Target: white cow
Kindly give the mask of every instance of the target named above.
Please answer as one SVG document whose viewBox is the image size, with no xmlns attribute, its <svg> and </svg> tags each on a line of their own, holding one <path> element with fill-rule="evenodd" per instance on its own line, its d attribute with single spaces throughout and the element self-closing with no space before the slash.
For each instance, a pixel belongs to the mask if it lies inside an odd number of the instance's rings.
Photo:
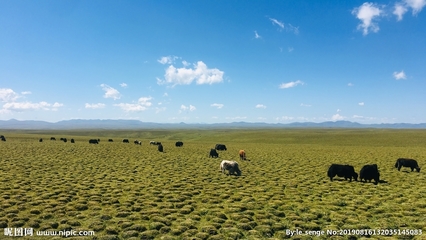
<svg viewBox="0 0 426 240">
<path fill-rule="evenodd" d="M 220 165 L 220 171 L 224 174 L 226 169 L 228 171 L 228 175 L 236 173 L 236 175 L 240 176 L 241 175 L 241 171 L 237 162 L 236 161 L 224 160 L 223 160 Z"/>
</svg>

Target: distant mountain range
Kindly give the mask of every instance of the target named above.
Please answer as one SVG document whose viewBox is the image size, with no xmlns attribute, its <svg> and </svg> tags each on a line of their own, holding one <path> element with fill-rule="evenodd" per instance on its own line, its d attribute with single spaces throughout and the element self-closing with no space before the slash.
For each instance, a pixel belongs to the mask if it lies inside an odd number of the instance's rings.
<svg viewBox="0 0 426 240">
<path fill-rule="evenodd" d="M 150 129 L 154 128 L 171 129 L 177 128 L 181 129 L 214 128 L 383 128 L 406 129 L 426 129 L 426 123 L 413 124 L 405 123 L 391 123 L 373 124 L 361 124 L 356 122 L 344 121 L 330 121 L 318 123 L 310 122 L 297 122 L 285 124 L 281 123 L 265 123 L 259 122 L 255 123 L 245 122 L 220 123 L 208 124 L 198 123 L 200 124 L 172 123 L 162 123 L 144 122 L 137 120 L 86 120 L 80 119 L 59 121 L 54 123 L 42 121 L 28 120 L 22 121 L 14 119 L 9 120 L 0 120 L 0 129 L 28 129 L 32 130 L 45 129 L 57 130 L 64 129 Z"/>
</svg>

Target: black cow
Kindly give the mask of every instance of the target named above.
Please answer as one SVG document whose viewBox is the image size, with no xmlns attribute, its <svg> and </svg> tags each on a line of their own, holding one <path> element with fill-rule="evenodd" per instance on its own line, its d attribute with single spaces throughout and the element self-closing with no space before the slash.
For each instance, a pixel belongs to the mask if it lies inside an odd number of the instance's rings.
<svg viewBox="0 0 426 240">
<path fill-rule="evenodd" d="M 108 142 L 113 142 L 113 139 L 108 139 Z"/>
<path fill-rule="evenodd" d="M 327 174 L 331 181 L 333 181 L 333 177 L 337 176 L 346 178 L 345 179 L 345 180 L 350 179 L 348 180 L 352 181 L 352 177 L 355 181 L 357 181 L 358 175 L 355 171 L 353 166 L 348 165 L 332 164 L 329 168 Z"/>
<path fill-rule="evenodd" d="M 72 142 L 70 143 L 75 143 L 75 140 L 73 139 L 69 140 Z"/>
<path fill-rule="evenodd" d="M 420 167 L 418 165 L 417 161 L 413 159 L 403 158 L 398 158 L 395 164 L 395 168 L 398 168 L 398 171 L 400 171 L 401 167 L 407 167 L 411 168 L 411 172 L 412 171 L 415 169 L 418 171 L 416 172 L 420 172 Z"/>
<path fill-rule="evenodd" d="M 66 143 L 67 141 L 67 139 L 65 138 L 61 138 L 62 141 Z"/>
<path fill-rule="evenodd" d="M 218 150 L 227 150 L 226 146 L 223 144 L 216 144 L 215 149 Z"/>
<path fill-rule="evenodd" d="M 135 144 L 141 145 L 141 141 L 135 140 L 134 143 Z"/>
<path fill-rule="evenodd" d="M 216 149 L 211 149 L 209 155 L 209 159 L 210 157 L 214 158 L 218 158 L 219 156 L 218 151 L 217 153 Z"/>
<path fill-rule="evenodd" d="M 43 142 L 43 139 L 41 138 L 40 137 L 39 142 Z"/>
<path fill-rule="evenodd" d="M 4 135 L 0 135 L 1 142 L 2 141 L 6 141 L 6 137 L 5 139 Z"/>
<path fill-rule="evenodd" d="M 56 138 L 55 137 L 51 137 L 50 140 L 52 140 L 56 141 Z"/>
<path fill-rule="evenodd" d="M 379 184 L 378 183 L 380 179 L 380 173 L 379 173 L 377 164 L 370 164 L 372 165 L 367 165 L 363 166 L 360 172 L 360 180 L 363 181 L 363 179 L 366 183 L 368 179 L 369 182 L 374 179 L 375 180 L 375 184 Z"/>
<path fill-rule="evenodd" d="M 123 139 L 123 143 L 129 143 L 129 140 L 127 139 Z"/>
<path fill-rule="evenodd" d="M 89 142 L 91 144 L 98 144 L 99 143 L 98 139 L 90 139 Z"/>
<path fill-rule="evenodd" d="M 175 146 L 178 147 L 182 147 L 183 146 L 183 142 L 179 141 L 175 143 Z"/>
<path fill-rule="evenodd" d="M 161 145 L 158 145 L 158 150 L 159 152 L 163 152 L 163 145 L 159 144 Z"/>
</svg>

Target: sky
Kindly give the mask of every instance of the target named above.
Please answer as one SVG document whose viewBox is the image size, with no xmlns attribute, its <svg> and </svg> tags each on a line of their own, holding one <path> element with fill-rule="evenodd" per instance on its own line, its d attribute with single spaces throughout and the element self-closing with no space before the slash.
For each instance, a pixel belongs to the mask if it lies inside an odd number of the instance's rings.
<svg viewBox="0 0 426 240">
<path fill-rule="evenodd" d="M 252 122 L 280 123 L 337 121 L 342 120 L 363 123 L 426 123 L 426 0 L 357 1 L 275 0 L 263 1 L 169 0 L 123 1 L 93 0 L 0 0 L 0 120 L 39 120 L 51 122 L 74 119 L 132 119 L 147 122 L 170 123 L 201 123 Z"/>
</svg>

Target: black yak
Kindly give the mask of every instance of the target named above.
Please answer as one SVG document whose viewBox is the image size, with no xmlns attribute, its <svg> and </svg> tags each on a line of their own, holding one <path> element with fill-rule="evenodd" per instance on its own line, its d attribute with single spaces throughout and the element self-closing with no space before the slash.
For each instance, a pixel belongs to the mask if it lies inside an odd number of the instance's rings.
<svg viewBox="0 0 426 240">
<path fill-rule="evenodd" d="M 211 149 L 209 155 L 209 159 L 210 157 L 215 158 L 219 157 L 218 152 L 217 153 L 216 149 Z"/>
<path fill-rule="evenodd" d="M 413 159 L 403 158 L 398 158 L 395 164 L 395 168 L 398 168 L 398 171 L 400 171 L 401 167 L 410 167 L 412 172 L 415 168 L 417 172 L 420 172 L 420 167 L 418 165 L 417 161 Z"/>
<path fill-rule="evenodd" d="M 223 144 L 216 144 L 215 149 L 218 150 L 227 150 L 226 146 Z"/>
<path fill-rule="evenodd" d="M 380 173 L 379 173 L 377 164 L 370 164 L 372 165 L 367 165 L 363 166 L 360 172 L 360 180 L 363 181 L 363 179 L 366 183 L 368 179 L 369 182 L 371 182 L 371 180 L 375 180 L 375 184 L 378 184 L 380 179 Z"/>
<path fill-rule="evenodd" d="M 329 178 L 330 178 L 330 181 L 333 181 L 333 177 L 337 176 L 346 178 L 345 179 L 345 180 L 350 179 L 348 180 L 352 181 L 352 177 L 355 181 L 357 181 L 358 175 L 355 171 L 353 166 L 348 165 L 332 164 L 329 168 L 327 173 Z"/>
<path fill-rule="evenodd" d="M 89 142 L 91 144 L 98 144 L 99 143 L 98 139 L 90 139 Z"/>
<path fill-rule="evenodd" d="M 159 145 L 158 146 L 158 150 L 159 152 L 163 152 L 163 145 L 161 144 Z"/>
<path fill-rule="evenodd" d="M 183 146 L 183 142 L 181 141 L 179 141 L 175 143 L 175 146 L 178 147 L 182 147 Z"/>
</svg>

